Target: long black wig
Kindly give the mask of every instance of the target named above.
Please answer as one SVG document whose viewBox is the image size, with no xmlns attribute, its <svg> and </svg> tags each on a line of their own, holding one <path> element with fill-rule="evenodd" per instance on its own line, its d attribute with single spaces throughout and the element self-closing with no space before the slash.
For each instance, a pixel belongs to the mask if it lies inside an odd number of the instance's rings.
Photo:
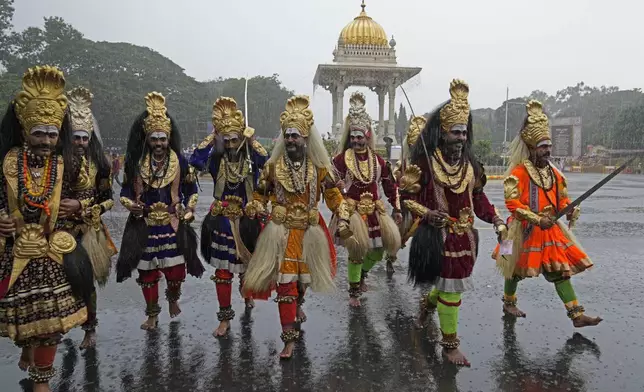
<svg viewBox="0 0 644 392">
<path fill-rule="evenodd" d="M 423 284 L 434 284 L 440 276 L 442 267 L 443 237 L 443 229 L 434 226 L 423 220 L 413 236 L 409 255 L 408 278 L 414 285 Z M 419 166 L 423 172 L 421 180 L 423 188 L 431 181 L 431 169 L 430 160 L 436 149 L 442 148 L 445 142 L 440 120 L 440 110 L 451 101 L 446 101 L 431 112 L 429 119 L 419 138 L 411 149 L 411 163 Z M 470 112 L 467 127 L 468 135 L 464 145 L 461 158 L 470 162 L 474 170 L 475 178 L 484 178 L 483 166 L 479 163 L 472 150 L 473 138 L 472 116 Z"/>
</svg>

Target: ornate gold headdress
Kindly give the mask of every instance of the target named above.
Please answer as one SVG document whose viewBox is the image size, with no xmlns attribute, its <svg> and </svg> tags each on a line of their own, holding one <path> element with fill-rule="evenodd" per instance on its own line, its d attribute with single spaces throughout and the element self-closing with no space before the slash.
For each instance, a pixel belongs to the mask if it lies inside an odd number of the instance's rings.
<svg viewBox="0 0 644 392">
<path fill-rule="evenodd" d="M 83 87 L 76 87 L 67 93 L 69 104 L 71 123 L 72 131 L 86 131 L 91 136 L 94 130 L 94 118 L 91 109 L 93 94 L 87 89 Z"/>
<path fill-rule="evenodd" d="M 422 131 L 427 123 L 427 119 L 422 116 L 414 116 L 410 121 L 410 122 L 407 134 L 407 142 L 409 146 L 413 146 L 416 142 Z"/>
<path fill-rule="evenodd" d="M 452 126 L 458 124 L 468 124 L 470 108 L 468 103 L 469 87 L 467 83 L 458 79 L 454 79 L 450 84 L 450 94 L 451 98 L 450 102 L 443 107 L 440 111 L 440 117 L 441 127 L 444 132 L 449 132 Z"/>
<path fill-rule="evenodd" d="M 23 76 L 22 85 L 23 90 L 19 92 L 14 101 L 16 115 L 25 133 L 29 133 L 34 126 L 41 125 L 54 125 L 59 129 L 61 128 L 67 106 L 67 99 L 64 94 L 65 81 L 63 73 L 57 67 L 47 66 L 37 66 L 29 69 Z"/>
<path fill-rule="evenodd" d="M 286 104 L 285 111 L 281 114 L 280 119 L 283 134 L 287 129 L 292 128 L 298 129 L 300 132 L 302 137 L 308 137 L 310 130 L 314 123 L 313 112 L 309 107 L 310 103 L 309 97 L 304 95 L 299 95 L 289 98 Z"/>
<path fill-rule="evenodd" d="M 527 123 L 521 131 L 521 137 L 528 146 L 534 148 L 541 142 L 545 140 L 551 140 L 548 117 L 546 115 L 543 111 L 543 107 L 541 102 L 535 100 L 531 100 L 526 104 L 527 116 Z"/>
<path fill-rule="evenodd" d="M 349 101 L 350 105 L 349 109 L 349 113 L 347 117 L 349 128 L 355 127 L 363 131 L 367 139 L 372 137 L 371 128 L 372 120 L 366 110 L 366 100 L 364 95 L 360 92 L 354 92 L 351 96 Z"/>
<path fill-rule="evenodd" d="M 165 99 L 163 95 L 157 92 L 151 92 L 145 96 L 146 107 L 148 115 L 144 120 L 144 127 L 146 134 L 153 132 L 164 132 L 169 136 L 171 132 L 171 121 L 167 114 L 167 109 L 165 105 Z"/>
<path fill-rule="evenodd" d="M 230 134 L 231 133 L 242 134 L 245 128 L 245 123 L 242 111 L 237 108 L 237 102 L 232 98 L 226 97 L 222 97 L 217 99 L 213 106 L 212 122 L 215 128 L 215 132 L 220 135 Z"/>
</svg>

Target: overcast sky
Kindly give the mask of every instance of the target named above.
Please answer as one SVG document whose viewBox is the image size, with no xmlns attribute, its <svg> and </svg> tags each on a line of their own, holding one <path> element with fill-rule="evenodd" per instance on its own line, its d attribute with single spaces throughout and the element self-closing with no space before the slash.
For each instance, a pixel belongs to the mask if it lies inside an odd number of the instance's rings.
<svg viewBox="0 0 644 392">
<path fill-rule="evenodd" d="M 431 1 L 423 0 L 367 0 L 367 13 L 383 26 L 388 36 L 395 35 L 399 65 L 423 67 L 420 78 L 406 87 L 415 110 L 421 114 L 448 97 L 448 84 L 453 77 L 468 81 L 471 90 L 470 101 L 472 107 L 498 107 L 505 98 L 506 85 L 510 87 L 510 96 L 523 96 L 538 88 L 550 93 L 583 80 L 588 85 L 616 85 L 623 89 L 644 88 L 644 29 L 643 24 L 644 2 L 636 0 L 557 0 L 528 1 L 506 0 Z M 21 30 L 27 26 L 42 25 L 44 16 L 60 16 L 92 40 L 117 42 L 122 41 L 149 47 L 170 58 L 198 80 L 249 75 L 278 73 L 285 86 L 299 93 L 313 95 L 312 80 L 318 63 L 330 63 L 339 32 L 360 12 L 360 0 L 108 0 L 15 0 L 15 28 Z M 318 87 L 313 106 L 320 131 L 326 132 L 331 124 L 331 100 L 328 92 Z M 369 111 L 375 119 L 378 111 L 375 93 L 367 95 Z M 396 108 L 405 99 L 398 89 Z"/>
</svg>

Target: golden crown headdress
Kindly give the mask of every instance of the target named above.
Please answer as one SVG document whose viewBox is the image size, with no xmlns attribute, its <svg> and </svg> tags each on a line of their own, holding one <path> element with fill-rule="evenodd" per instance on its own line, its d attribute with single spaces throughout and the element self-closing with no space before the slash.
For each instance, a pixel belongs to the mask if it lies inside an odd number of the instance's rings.
<svg viewBox="0 0 644 392">
<path fill-rule="evenodd" d="M 413 146 L 416 142 L 422 131 L 425 127 L 427 123 L 427 119 L 422 116 L 414 116 L 410 121 L 409 127 L 407 133 L 407 142 L 409 146 Z"/>
<path fill-rule="evenodd" d="M 144 120 L 144 127 L 146 134 L 153 132 L 161 132 L 165 133 L 169 136 L 171 132 L 171 121 L 167 114 L 167 109 L 165 105 L 165 99 L 163 95 L 157 92 L 151 92 L 145 96 L 147 116 Z"/>
<path fill-rule="evenodd" d="M 440 117 L 441 127 L 444 132 L 449 132 L 452 126 L 459 124 L 468 124 L 470 108 L 468 103 L 469 87 L 467 83 L 458 79 L 454 79 L 450 84 L 450 94 L 451 98 L 450 102 L 443 107 L 440 111 Z"/>
<path fill-rule="evenodd" d="M 546 115 L 543 111 L 543 107 L 542 103 L 536 100 L 531 100 L 526 104 L 527 116 L 527 121 L 524 127 L 521 131 L 521 137 L 526 144 L 530 147 L 536 147 L 541 142 L 545 140 L 551 140 L 548 117 Z"/>
<path fill-rule="evenodd" d="M 86 131 L 91 136 L 94 130 L 94 118 L 91 109 L 93 95 L 86 87 L 77 87 L 66 93 L 69 104 L 71 124 L 72 131 Z"/>
<path fill-rule="evenodd" d="M 308 137 L 310 130 L 314 123 L 313 112 L 309 107 L 310 103 L 309 97 L 304 95 L 299 95 L 289 98 L 285 107 L 286 110 L 280 115 L 280 121 L 283 134 L 287 129 L 292 128 L 298 129 L 303 137 Z"/>
<path fill-rule="evenodd" d="M 213 106 L 212 120 L 216 134 L 223 135 L 233 133 L 242 134 L 245 128 L 245 123 L 242 111 L 237 108 L 237 103 L 233 98 L 227 97 L 222 97 L 217 99 Z"/>
<path fill-rule="evenodd" d="M 14 106 L 17 117 L 25 133 L 29 133 L 32 128 L 39 125 L 54 125 L 60 130 L 68 103 L 64 93 L 65 81 L 63 73 L 58 68 L 50 66 L 37 66 L 29 69 L 23 76 L 22 85 L 22 90 L 17 95 L 14 101 Z"/>
<path fill-rule="evenodd" d="M 347 120 L 350 128 L 354 127 L 360 129 L 365 133 L 365 137 L 370 138 L 371 136 L 371 126 L 372 120 L 366 110 L 366 100 L 364 95 L 360 92 L 354 92 L 351 96 L 349 101 L 350 105 Z"/>
</svg>

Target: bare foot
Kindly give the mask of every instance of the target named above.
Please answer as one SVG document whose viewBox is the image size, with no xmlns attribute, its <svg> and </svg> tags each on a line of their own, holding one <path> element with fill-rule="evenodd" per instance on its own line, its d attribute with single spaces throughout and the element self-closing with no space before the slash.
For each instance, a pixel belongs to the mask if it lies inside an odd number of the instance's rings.
<svg viewBox="0 0 644 392">
<path fill-rule="evenodd" d="M 255 306 L 254 300 L 251 298 L 247 298 L 246 297 L 245 302 L 246 309 L 253 309 Z"/>
<path fill-rule="evenodd" d="M 218 326 L 212 334 L 216 337 L 221 337 L 225 336 L 230 328 L 230 322 L 229 320 L 225 320 L 220 322 L 219 326 Z"/>
<path fill-rule="evenodd" d="M 522 311 L 515 305 L 508 305 L 504 304 L 503 307 L 503 311 L 507 314 L 517 317 L 521 317 L 525 318 L 526 317 L 526 313 Z"/>
<path fill-rule="evenodd" d="M 295 342 L 289 342 L 285 344 L 284 348 L 280 354 L 280 359 L 291 359 L 293 355 L 293 351 L 295 344 Z"/>
<path fill-rule="evenodd" d="M 38 384 L 34 384 L 33 392 L 51 392 L 51 390 L 48 383 L 36 383 Z"/>
<path fill-rule="evenodd" d="M 21 357 L 20 357 L 18 366 L 22 371 L 26 371 L 28 370 L 30 366 L 34 366 L 34 351 L 32 347 L 26 347 L 22 349 Z"/>
<path fill-rule="evenodd" d="M 80 345 L 80 349 L 82 350 L 95 347 L 96 343 L 96 332 L 94 331 L 86 331 L 84 338 Z"/>
<path fill-rule="evenodd" d="M 352 307 L 360 307 L 361 305 L 360 299 L 359 298 L 351 297 L 349 299 L 349 305 Z"/>
<path fill-rule="evenodd" d="M 418 317 L 414 324 L 417 329 L 424 329 L 426 326 L 426 322 L 429 315 L 432 312 L 436 309 L 436 306 L 428 302 L 426 295 L 420 302 L 419 312 Z"/>
<path fill-rule="evenodd" d="M 174 318 L 178 316 L 181 312 L 181 310 L 178 304 L 178 302 L 170 302 L 169 305 L 169 313 L 171 318 Z"/>
<path fill-rule="evenodd" d="M 467 367 L 471 366 L 470 362 L 466 359 L 464 355 L 460 352 L 458 348 L 454 349 L 443 349 L 443 355 L 449 363 L 454 364 L 458 366 L 467 366 Z"/>
<path fill-rule="evenodd" d="M 147 320 L 141 325 L 141 329 L 150 331 L 156 329 L 158 325 L 158 316 L 149 316 Z"/>
<path fill-rule="evenodd" d="M 590 317 L 584 314 L 574 319 L 573 318 L 573 323 L 574 327 L 579 328 L 585 327 L 588 326 L 595 326 L 599 324 L 603 319 L 599 317 Z"/>
<path fill-rule="evenodd" d="M 307 317 L 301 306 L 298 306 L 297 309 L 297 320 L 299 323 L 303 323 L 307 321 Z"/>
</svg>

